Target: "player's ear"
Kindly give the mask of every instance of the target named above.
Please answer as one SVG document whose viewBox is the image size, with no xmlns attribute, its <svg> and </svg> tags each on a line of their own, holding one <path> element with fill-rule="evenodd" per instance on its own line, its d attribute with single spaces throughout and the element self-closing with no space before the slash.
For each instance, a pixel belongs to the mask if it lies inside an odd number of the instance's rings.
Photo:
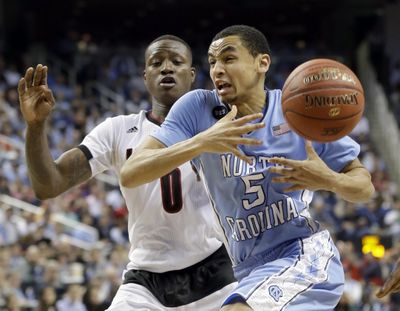
<svg viewBox="0 0 400 311">
<path fill-rule="evenodd" d="M 196 71 L 195 67 L 191 67 L 191 83 L 193 84 L 195 80 L 196 72 Z"/>
<path fill-rule="evenodd" d="M 270 55 L 268 54 L 261 54 L 259 55 L 258 64 L 259 68 L 258 68 L 260 73 L 264 73 L 265 74 L 269 69 L 271 62 Z"/>
<path fill-rule="evenodd" d="M 146 70 L 143 70 L 143 78 L 145 82 L 147 78 L 146 75 Z"/>
</svg>

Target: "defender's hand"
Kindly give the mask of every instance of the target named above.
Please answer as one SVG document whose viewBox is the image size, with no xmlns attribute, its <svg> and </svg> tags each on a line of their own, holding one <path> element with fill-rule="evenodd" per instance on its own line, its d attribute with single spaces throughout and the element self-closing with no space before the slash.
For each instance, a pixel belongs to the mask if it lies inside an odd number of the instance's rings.
<svg viewBox="0 0 400 311">
<path fill-rule="evenodd" d="M 27 124 L 33 124 L 42 123 L 46 120 L 54 106 L 55 102 L 53 95 L 47 84 L 47 74 L 48 68 L 39 64 L 35 70 L 31 67 L 26 70 L 25 76 L 21 78 L 18 84 L 18 89 L 21 112 Z"/>
</svg>

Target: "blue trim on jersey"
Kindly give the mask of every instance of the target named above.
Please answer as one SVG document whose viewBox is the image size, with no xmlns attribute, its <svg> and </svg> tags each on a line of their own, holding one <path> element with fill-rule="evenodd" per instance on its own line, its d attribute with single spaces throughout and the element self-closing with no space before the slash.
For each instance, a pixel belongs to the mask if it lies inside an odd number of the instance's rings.
<svg viewBox="0 0 400 311">
<path fill-rule="evenodd" d="M 236 293 L 234 293 L 226 298 L 222 306 L 236 303 L 245 303 L 246 301 L 246 299 L 240 295 Z"/>
</svg>

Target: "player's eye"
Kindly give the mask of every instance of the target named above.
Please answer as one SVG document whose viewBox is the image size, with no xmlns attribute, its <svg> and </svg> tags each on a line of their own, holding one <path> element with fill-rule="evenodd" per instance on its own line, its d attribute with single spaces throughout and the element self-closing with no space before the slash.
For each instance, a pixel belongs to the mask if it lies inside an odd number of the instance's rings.
<svg viewBox="0 0 400 311">
<path fill-rule="evenodd" d="M 156 67 L 157 67 L 161 66 L 161 62 L 159 61 L 153 61 L 152 63 L 151 61 L 151 66 Z"/>
<path fill-rule="evenodd" d="M 181 65 L 183 62 L 179 60 L 174 60 L 173 63 L 175 65 Z"/>
<path fill-rule="evenodd" d="M 210 66 L 214 66 L 216 62 L 214 59 L 209 59 L 209 64 Z"/>
</svg>

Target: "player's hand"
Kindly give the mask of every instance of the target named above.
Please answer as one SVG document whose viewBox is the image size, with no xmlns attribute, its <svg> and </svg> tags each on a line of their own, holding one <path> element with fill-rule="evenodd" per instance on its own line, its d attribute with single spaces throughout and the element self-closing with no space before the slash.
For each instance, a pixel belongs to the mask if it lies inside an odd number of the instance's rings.
<svg viewBox="0 0 400 311">
<path fill-rule="evenodd" d="M 269 168 L 269 172 L 281 175 L 272 178 L 272 182 L 277 183 L 288 183 L 293 184 L 284 190 L 286 192 L 308 189 L 313 191 L 322 189 L 329 190 L 334 180 L 335 172 L 331 170 L 319 156 L 314 149 L 310 141 L 306 141 L 307 160 L 294 160 L 275 157 L 268 160 L 271 163 L 281 164 L 278 166 Z"/>
<path fill-rule="evenodd" d="M 235 118 L 237 114 L 237 107 L 234 105 L 229 113 L 207 130 L 195 136 L 195 138 L 199 143 L 204 152 L 219 153 L 232 153 L 244 161 L 251 163 L 251 159 L 244 154 L 238 149 L 238 145 L 258 145 L 262 144 L 262 141 L 255 139 L 242 137 L 242 135 L 259 129 L 265 126 L 264 122 L 257 123 L 248 123 L 254 120 L 261 119 L 263 115 L 262 113 L 258 113 L 249 115 L 236 119 Z"/>
<path fill-rule="evenodd" d="M 47 67 L 40 64 L 34 69 L 31 67 L 27 69 L 24 77 L 19 80 L 18 87 L 19 99 L 21 112 L 27 124 L 33 124 L 42 123 L 46 120 L 54 106 L 55 102 L 53 95 L 47 84 Z"/>
<path fill-rule="evenodd" d="M 399 259 L 396 264 L 394 269 L 384 284 L 377 293 L 376 295 L 378 298 L 382 298 L 387 295 L 392 293 L 399 292 L 400 292 L 400 259 Z"/>
</svg>

